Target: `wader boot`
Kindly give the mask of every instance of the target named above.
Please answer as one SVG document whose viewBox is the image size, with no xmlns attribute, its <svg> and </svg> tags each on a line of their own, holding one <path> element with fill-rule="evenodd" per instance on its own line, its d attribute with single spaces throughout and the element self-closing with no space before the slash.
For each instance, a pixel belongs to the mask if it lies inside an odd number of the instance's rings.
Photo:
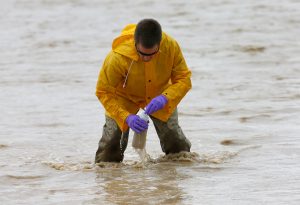
<svg viewBox="0 0 300 205">
<path fill-rule="evenodd" d="M 178 123 L 178 114 L 177 109 L 176 109 L 168 120 L 167 122 L 164 122 L 155 118 L 151 116 L 150 116 L 152 120 L 159 138 L 162 150 L 165 154 L 173 153 L 177 153 L 183 151 L 191 152 L 190 151 L 191 145 L 190 141 L 186 138 L 181 128 Z"/>
<path fill-rule="evenodd" d="M 102 138 L 100 139 L 98 149 L 96 153 L 95 159 L 95 163 L 104 162 L 122 162 L 124 157 L 124 153 L 128 142 L 129 128 L 126 132 L 122 133 L 117 124 L 113 119 L 107 116 L 106 117 L 106 122 L 103 128 Z"/>
</svg>

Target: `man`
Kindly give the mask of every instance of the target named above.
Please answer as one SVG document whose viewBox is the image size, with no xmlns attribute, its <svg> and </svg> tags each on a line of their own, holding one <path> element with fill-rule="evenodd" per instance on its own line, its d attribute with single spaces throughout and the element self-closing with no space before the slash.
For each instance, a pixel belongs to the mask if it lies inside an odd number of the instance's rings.
<svg viewBox="0 0 300 205">
<path fill-rule="evenodd" d="M 112 45 L 112 49 L 105 59 L 99 75 L 96 90 L 96 95 L 106 110 L 106 121 L 95 158 L 95 163 L 104 162 L 121 162 L 124 157 L 124 152 L 127 146 L 129 132 L 129 128 L 139 133 L 148 128 L 148 123 L 143 120 L 136 114 L 140 108 L 145 108 L 145 113 L 149 115 L 154 125 L 159 138 L 162 149 L 165 154 L 176 153 L 183 151 L 190 151 L 191 143 L 185 136 L 178 124 L 177 106 L 181 100 L 191 88 L 190 71 L 187 66 L 179 46 L 175 40 L 161 30 L 161 26 L 156 20 L 150 19 L 143 19 L 136 25 L 131 24 L 126 26 L 119 37 L 114 40 Z"/>
</svg>

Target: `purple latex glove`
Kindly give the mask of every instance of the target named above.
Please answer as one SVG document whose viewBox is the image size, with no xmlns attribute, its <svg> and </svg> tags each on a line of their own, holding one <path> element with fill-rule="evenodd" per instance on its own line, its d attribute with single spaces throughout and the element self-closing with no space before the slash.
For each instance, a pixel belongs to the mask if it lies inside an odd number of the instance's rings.
<svg viewBox="0 0 300 205">
<path fill-rule="evenodd" d="M 161 109 L 165 106 L 168 101 L 166 97 L 164 95 L 160 95 L 156 97 L 151 100 L 151 101 L 146 107 L 145 113 L 148 115 L 149 115 Z"/>
<path fill-rule="evenodd" d="M 130 115 L 126 118 L 126 122 L 131 129 L 136 132 L 139 133 L 143 132 L 144 130 L 148 129 L 148 123 L 144 120 L 142 119 L 137 115 L 132 114 Z"/>
</svg>

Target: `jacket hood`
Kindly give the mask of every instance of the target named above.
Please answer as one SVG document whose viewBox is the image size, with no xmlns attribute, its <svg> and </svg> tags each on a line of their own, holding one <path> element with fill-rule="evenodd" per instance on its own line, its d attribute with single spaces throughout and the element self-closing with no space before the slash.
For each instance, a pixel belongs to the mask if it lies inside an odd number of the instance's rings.
<svg viewBox="0 0 300 205">
<path fill-rule="evenodd" d="M 114 40 L 112 44 L 112 49 L 113 51 L 129 58 L 135 61 L 138 61 L 139 57 L 136 51 L 135 47 L 134 38 L 134 34 L 136 26 L 136 24 L 129 24 L 123 29 L 120 35 L 116 38 Z"/>
</svg>

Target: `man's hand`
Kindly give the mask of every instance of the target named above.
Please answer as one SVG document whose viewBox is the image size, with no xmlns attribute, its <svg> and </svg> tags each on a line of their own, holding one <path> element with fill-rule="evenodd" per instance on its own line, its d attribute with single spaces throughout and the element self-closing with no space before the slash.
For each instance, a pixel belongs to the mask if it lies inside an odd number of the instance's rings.
<svg viewBox="0 0 300 205">
<path fill-rule="evenodd" d="M 151 101 L 146 107 L 145 113 L 148 115 L 149 115 L 163 108 L 166 104 L 168 100 L 167 99 L 164 95 L 160 95 L 156 97 L 151 100 Z"/>
<path fill-rule="evenodd" d="M 137 115 L 132 114 L 130 115 L 126 118 L 126 122 L 131 129 L 137 133 L 140 133 L 147 129 L 148 129 L 148 123 L 144 120 L 142 119 Z"/>
</svg>

